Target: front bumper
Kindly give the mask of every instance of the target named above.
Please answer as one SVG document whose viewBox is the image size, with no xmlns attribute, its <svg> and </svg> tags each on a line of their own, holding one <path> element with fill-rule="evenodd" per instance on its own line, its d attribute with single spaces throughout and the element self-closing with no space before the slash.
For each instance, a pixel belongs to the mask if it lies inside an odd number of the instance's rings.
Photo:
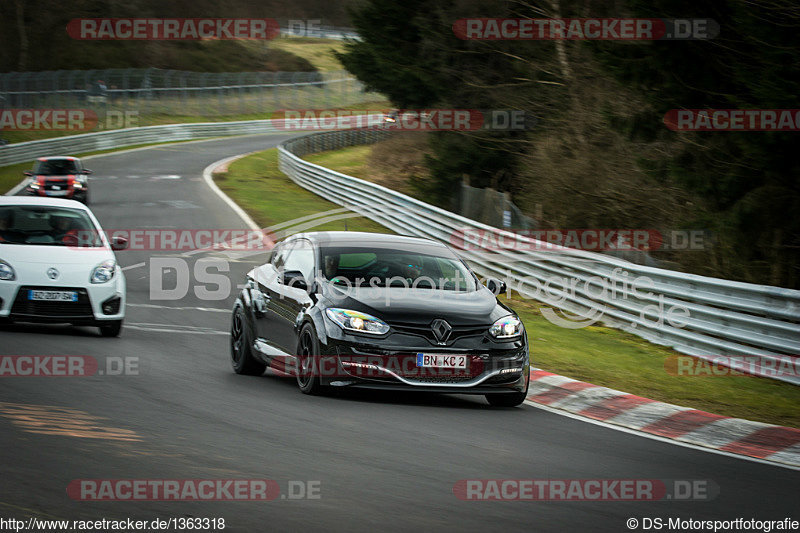
<svg viewBox="0 0 800 533">
<path fill-rule="evenodd" d="M 76 325 L 102 325 L 111 321 L 123 320 L 125 313 L 125 280 L 121 276 L 114 282 L 77 287 L 73 286 L 27 285 L 4 281 L 0 282 L 0 321 L 7 322 L 66 323 Z M 26 298 L 28 290 L 56 290 L 73 291 L 78 293 L 78 300 L 74 302 L 32 302 Z"/>
<path fill-rule="evenodd" d="M 390 390 L 410 390 L 472 394 L 527 392 L 530 369 L 528 345 L 524 339 L 513 342 L 495 343 L 487 342 L 482 338 L 465 339 L 445 348 L 417 342 L 400 345 L 384 345 L 379 341 L 365 345 L 363 338 L 355 338 L 351 335 L 343 335 L 337 339 L 328 338 L 317 365 L 318 374 L 323 385 L 338 387 L 348 387 Z M 427 354 L 465 356 L 467 365 L 464 369 L 417 367 L 417 357 L 420 353 Z"/>
</svg>

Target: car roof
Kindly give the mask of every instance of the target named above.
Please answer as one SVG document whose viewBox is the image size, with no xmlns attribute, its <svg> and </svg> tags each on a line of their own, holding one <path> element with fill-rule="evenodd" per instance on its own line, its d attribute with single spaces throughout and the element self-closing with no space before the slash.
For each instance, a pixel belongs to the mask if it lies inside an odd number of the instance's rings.
<svg viewBox="0 0 800 533">
<path fill-rule="evenodd" d="M 320 231 L 316 232 L 301 233 L 290 236 L 287 240 L 291 240 L 297 238 L 304 238 L 309 240 L 316 244 L 323 242 L 327 244 L 395 244 L 425 245 L 446 248 L 444 244 L 427 238 L 381 233 L 350 231 Z"/>
<path fill-rule="evenodd" d="M 15 205 L 26 205 L 60 207 L 66 207 L 76 209 L 81 209 L 85 211 L 90 211 L 84 204 L 75 200 L 37 197 L 13 196 L 0 196 L 0 206 Z"/>
<path fill-rule="evenodd" d="M 40 157 L 36 159 L 39 161 L 59 160 L 63 160 L 78 161 L 78 158 L 71 156 L 47 156 L 45 157 Z"/>
</svg>

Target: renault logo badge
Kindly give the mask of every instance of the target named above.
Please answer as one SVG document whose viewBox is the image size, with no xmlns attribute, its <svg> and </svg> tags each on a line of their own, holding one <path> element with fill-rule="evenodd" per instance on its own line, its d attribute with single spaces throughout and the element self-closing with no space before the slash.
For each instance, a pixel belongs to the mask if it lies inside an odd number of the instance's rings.
<svg viewBox="0 0 800 533">
<path fill-rule="evenodd" d="M 452 332 L 452 328 L 449 323 L 442 319 L 435 319 L 432 323 L 431 328 L 434 336 L 438 344 L 442 345 L 446 344 Z"/>
</svg>

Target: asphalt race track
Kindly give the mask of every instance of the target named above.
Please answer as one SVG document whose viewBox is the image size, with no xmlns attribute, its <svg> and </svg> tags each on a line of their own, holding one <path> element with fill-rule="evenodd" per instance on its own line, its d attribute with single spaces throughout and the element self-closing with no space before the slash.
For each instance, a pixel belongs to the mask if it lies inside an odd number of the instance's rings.
<svg viewBox="0 0 800 533">
<path fill-rule="evenodd" d="M 710 520 L 797 518 L 800 474 L 796 471 L 670 444 L 572 419 L 526 405 L 511 409 L 490 409 L 483 397 L 341 392 L 324 398 L 301 395 L 294 381 L 267 373 L 261 377 L 237 376 L 230 369 L 228 345 L 229 312 L 235 291 L 224 301 L 203 301 L 192 295 L 174 302 L 149 300 L 149 257 L 173 253 L 129 250 L 116 254 L 127 271 L 128 293 L 127 323 L 119 339 L 100 338 L 96 328 L 5 326 L 0 330 L 0 355 L 80 355 L 98 358 L 138 358 L 139 374 L 120 376 L 5 378 L 0 381 L 0 448 L 4 462 L 0 486 L 0 516 L 19 518 L 96 519 L 195 517 L 223 518 L 229 531 L 313 530 L 358 531 L 458 530 L 463 531 L 525 530 L 534 531 L 627 530 L 626 519 L 650 517 Z M 246 228 L 244 223 L 201 179 L 203 168 L 224 157 L 272 147 L 286 137 L 272 134 L 164 146 L 94 158 L 85 163 L 93 172 L 91 207 L 105 228 L 179 229 Z M 463 501 L 454 495 L 453 486 L 463 479 L 620 479 L 707 480 L 720 492 L 709 501 Z M 70 481 L 81 479 L 257 479 L 276 480 L 287 497 L 290 482 L 319 482 L 319 499 L 280 498 L 265 502 L 74 501 L 66 492 Z M 234 285 L 261 259 L 257 255 L 230 264 L 230 275 Z"/>
</svg>

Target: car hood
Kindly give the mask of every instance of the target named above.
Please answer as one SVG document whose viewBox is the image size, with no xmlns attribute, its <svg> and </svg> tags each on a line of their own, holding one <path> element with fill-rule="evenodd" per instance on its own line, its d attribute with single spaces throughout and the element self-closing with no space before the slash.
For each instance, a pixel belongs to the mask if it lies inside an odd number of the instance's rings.
<svg viewBox="0 0 800 533">
<path fill-rule="evenodd" d="M 103 261 L 116 258 L 111 248 L 97 247 L 73 247 L 57 245 L 15 244 L 2 243 L 0 247 L 0 259 L 8 262 L 13 266 L 22 263 L 46 263 L 51 265 L 68 264 L 85 264 L 93 266 Z"/>
<path fill-rule="evenodd" d="M 500 303 L 488 289 L 482 287 L 478 291 L 462 292 L 426 289 L 386 288 L 361 287 L 348 289 L 326 284 L 323 293 L 329 307 L 345 308 L 367 313 L 377 317 L 391 324 L 429 325 L 436 318 L 446 319 L 452 326 L 488 325 L 512 312 Z"/>
</svg>

